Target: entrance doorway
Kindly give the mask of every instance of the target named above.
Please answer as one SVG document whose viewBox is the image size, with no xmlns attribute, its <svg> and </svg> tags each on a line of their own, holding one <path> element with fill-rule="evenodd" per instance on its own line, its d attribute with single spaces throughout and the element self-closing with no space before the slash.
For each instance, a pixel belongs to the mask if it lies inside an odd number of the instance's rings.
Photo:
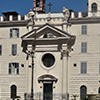
<svg viewBox="0 0 100 100">
<path fill-rule="evenodd" d="M 43 83 L 43 100 L 53 100 L 53 83 Z"/>
<path fill-rule="evenodd" d="M 38 82 L 40 83 L 41 81 L 43 84 L 43 100 L 53 100 L 53 84 L 54 82 L 57 83 L 58 79 L 52 75 L 46 74 L 44 75 L 43 75 L 38 78 Z"/>
</svg>

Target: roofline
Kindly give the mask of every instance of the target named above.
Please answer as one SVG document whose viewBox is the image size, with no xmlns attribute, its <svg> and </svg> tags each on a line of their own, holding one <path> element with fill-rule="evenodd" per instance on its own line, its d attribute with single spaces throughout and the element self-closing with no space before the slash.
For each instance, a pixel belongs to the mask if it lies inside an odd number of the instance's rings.
<svg viewBox="0 0 100 100">
<path fill-rule="evenodd" d="M 100 23 L 100 17 L 88 17 L 84 18 L 72 18 L 68 21 L 72 24 L 87 24 L 90 23 L 88 24 L 92 23 L 94 24 L 95 23 Z"/>
<path fill-rule="evenodd" d="M 20 21 L 6 21 L 0 22 L 0 27 L 4 27 L 17 26 L 26 26 L 28 24 L 28 20 L 22 20 Z"/>
<path fill-rule="evenodd" d="M 70 18 L 69 21 L 71 24 L 89 24 L 87 23 L 91 24 L 89 23 L 93 24 L 96 23 L 100 23 L 100 17 L 87 17 L 83 18 Z M 21 21 L 15 20 L 17 21 L 4 21 L 0 22 L 0 27 L 4 27 L 15 26 L 26 26 L 28 24 L 28 20 L 19 20 Z M 61 25 L 61 23 L 59 24 L 54 24 L 52 25 L 57 25 L 57 26 Z M 37 26 L 41 26 L 38 24 L 34 25 Z M 62 22 L 62 24 L 63 24 L 63 23 Z"/>
</svg>

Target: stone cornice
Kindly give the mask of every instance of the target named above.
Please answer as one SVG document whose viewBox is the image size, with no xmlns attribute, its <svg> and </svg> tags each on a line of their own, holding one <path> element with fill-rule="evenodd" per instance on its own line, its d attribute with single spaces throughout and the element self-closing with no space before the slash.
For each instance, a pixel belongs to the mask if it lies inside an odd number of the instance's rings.
<svg viewBox="0 0 100 100">
<path fill-rule="evenodd" d="M 70 18 L 69 21 L 71 24 L 89 24 L 96 23 L 100 23 L 100 17 L 87 17 L 83 18 Z M 22 20 L 20 21 L 4 21 L 0 22 L 0 27 L 4 27 L 17 26 L 26 26 L 28 24 L 28 20 Z M 61 23 L 57 24 L 59 23 L 55 24 L 56 25 L 61 25 Z M 40 26 L 39 23 L 38 25 L 34 25 L 36 26 Z M 63 22 L 62 23 L 63 25 Z"/>
<path fill-rule="evenodd" d="M 100 23 L 100 17 L 88 17 L 84 18 L 72 18 L 68 21 L 72 24 L 90 24 L 93 23 L 91 24 L 96 23 Z"/>
<path fill-rule="evenodd" d="M 22 20 L 20 21 L 6 21 L 0 22 L 0 27 L 4 27 L 17 26 L 26 26 L 28 24 L 28 20 Z"/>
</svg>

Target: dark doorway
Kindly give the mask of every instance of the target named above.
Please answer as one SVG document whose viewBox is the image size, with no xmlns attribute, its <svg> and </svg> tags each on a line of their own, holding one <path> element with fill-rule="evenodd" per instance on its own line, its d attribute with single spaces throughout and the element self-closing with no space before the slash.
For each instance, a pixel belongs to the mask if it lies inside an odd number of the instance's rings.
<svg viewBox="0 0 100 100">
<path fill-rule="evenodd" d="M 80 87 L 80 100 L 85 100 L 86 99 L 87 91 L 87 87 L 83 85 Z"/>
<path fill-rule="evenodd" d="M 12 85 L 11 88 L 11 98 L 14 100 L 16 98 L 17 94 L 17 89 L 16 85 Z"/>
<path fill-rule="evenodd" d="M 52 100 L 53 96 L 53 84 L 51 83 L 44 83 L 43 86 L 43 100 Z"/>
</svg>

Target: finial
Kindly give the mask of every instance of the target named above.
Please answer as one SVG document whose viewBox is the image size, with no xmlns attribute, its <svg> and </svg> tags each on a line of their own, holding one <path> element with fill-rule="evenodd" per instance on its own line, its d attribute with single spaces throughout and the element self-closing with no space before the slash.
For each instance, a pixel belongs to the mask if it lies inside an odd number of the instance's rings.
<svg viewBox="0 0 100 100">
<path fill-rule="evenodd" d="M 48 6 L 49 8 L 49 12 L 51 12 L 51 8 L 52 4 L 49 2 Z"/>
</svg>

